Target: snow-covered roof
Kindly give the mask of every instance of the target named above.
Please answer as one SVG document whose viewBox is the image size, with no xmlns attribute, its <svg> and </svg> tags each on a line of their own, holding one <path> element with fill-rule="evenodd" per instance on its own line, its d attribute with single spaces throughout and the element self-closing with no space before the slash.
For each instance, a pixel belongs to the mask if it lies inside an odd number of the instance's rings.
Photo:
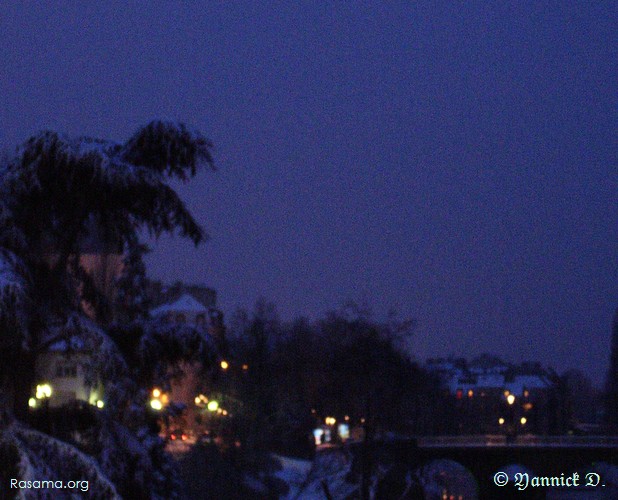
<svg viewBox="0 0 618 500">
<path fill-rule="evenodd" d="M 510 390 L 511 393 L 522 395 L 525 389 L 545 389 L 550 387 L 551 385 L 548 380 L 544 377 L 535 375 L 528 375 L 526 376 L 517 376 L 510 382 L 506 383 L 506 389 Z"/>
<path fill-rule="evenodd" d="M 85 346 L 83 340 L 75 336 L 73 336 L 68 339 L 61 339 L 49 345 L 48 351 L 62 352 L 66 352 L 70 350 L 82 350 Z"/>
<path fill-rule="evenodd" d="M 478 375 L 477 380 L 477 386 L 484 388 L 500 388 L 504 387 L 505 380 L 504 375 L 492 373 L 487 374 Z"/>
<path fill-rule="evenodd" d="M 526 389 L 546 389 L 551 386 L 550 382 L 543 376 L 536 375 L 516 376 L 511 379 L 505 379 L 504 375 L 494 374 L 485 374 L 483 375 L 478 375 L 475 379 L 471 379 L 454 375 L 448 380 L 447 384 L 449 389 L 453 394 L 460 389 L 466 392 L 470 389 L 474 390 L 479 389 L 505 389 L 516 395 L 522 396 Z"/>
<path fill-rule="evenodd" d="M 166 315 L 169 313 L 208 313 L 209 309 L 189 294 L 184 294 L 174 302 L 163 305 L 151 310 L 151 315 L 156 317 Z"/>
</svg>

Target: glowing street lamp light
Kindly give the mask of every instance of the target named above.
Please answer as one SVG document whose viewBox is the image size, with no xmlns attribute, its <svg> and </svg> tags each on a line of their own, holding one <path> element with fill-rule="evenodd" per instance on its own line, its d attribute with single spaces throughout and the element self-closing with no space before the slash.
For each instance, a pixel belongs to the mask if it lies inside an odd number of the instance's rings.
<svg viewBox="0 0 618 500">
<path fill-rule="evenodd" d="M 219 405 L 217 401 L 213 400 L 212 400 L 208 402 L 207 409 L 212 412 L 216 412 L 219 408 Z"/>
<path fill-rule="evenodd" d="M 507 397 L 507 401 L 509 405 L 513 405 L 515 401 L 515 396 L 513 394 L 509 394 Z"/>
<path fill-rule="evenodd" d="M 194 399 L 195 405 L 201 408 L 206 404 L 208 403 L 208 399 L 205 395 L 201 394 L 198 394 Z"/>
<path fill-rule="evenodd" d="M 527 421 L 527 418 L 525 417 L 521 417 L 520 422 L 523 425 L 525 425 Z"/>
<path fill-rule="evenodd" d="M 498 421 L 499 425 L 504 425 L 505 421 L 505 419 L 501 417 L 500 417 Z"/>
<path fill-rule="evenodd" d="M 162 410 L 163 406 L 160 400 L 158 399 L 153 399 L 150 401 L 150 405 L 154 410 L 158 411 Z"/>
<path fill-rule="evenodd" d="M 229 367 L 229 363 L 227 361 L 223 360 L 220 363 L 220 365 L 223 370 L 227 370 Z"/>
<path fill-rule="evenodd" d="M 152 390 L 152 394 L 153 398 L 159 398 L 161 396 L 161 392 L 160 389 L 156 388 Z"/>
<path fill-rule="evenodd" d="M 41 399 L 50 398 L 52 394 L 52 388 L 50 384 L 46 383 L 35 386 L 37 387 L 36 388 L 36 399 Z"/>
</svg>

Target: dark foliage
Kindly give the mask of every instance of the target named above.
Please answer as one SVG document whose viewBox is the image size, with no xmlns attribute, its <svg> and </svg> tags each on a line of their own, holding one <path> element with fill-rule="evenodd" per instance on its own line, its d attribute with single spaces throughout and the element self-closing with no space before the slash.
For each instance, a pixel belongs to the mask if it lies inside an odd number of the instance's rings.
<svg viewBox="0 0 618 500">
<path fill-rule="evenodd" d="M 606 381 L 605 420 L 611 432 L 618 434 L 618 309 L 613 319 L 611 344 L 610 365 Z"/>
</svg>

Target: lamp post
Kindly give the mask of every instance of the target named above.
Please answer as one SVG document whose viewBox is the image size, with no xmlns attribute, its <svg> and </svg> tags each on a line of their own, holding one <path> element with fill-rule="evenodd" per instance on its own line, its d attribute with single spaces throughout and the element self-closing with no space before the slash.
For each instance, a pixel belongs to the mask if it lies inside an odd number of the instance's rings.
<svg viewBox="0 0 618 500">
<path fill-rule="evenodd" d="M 51 427 L 49 407 L 49 400 L 52 394 L 52 386 L 48 383 L 44 383 L 36 386 L 36 392 L 35 396 L 36 400 L 42 401 L 43 413 L 46 429 L 48 433 L 51 432 Z"/>
<path fill-rule="evenodd" d="M 515 418 L 515 405 L 516 399 L 515 395 L 507 391 L 505 391 L 507 406 L 506 411 L 507 415 L 506 428 L 506 442 L 511 443 L 515 442 L 517 433 Z M 505 419 L 501 418 L 500 423 L 502 426 L 505 422 Z"/>
</svg>

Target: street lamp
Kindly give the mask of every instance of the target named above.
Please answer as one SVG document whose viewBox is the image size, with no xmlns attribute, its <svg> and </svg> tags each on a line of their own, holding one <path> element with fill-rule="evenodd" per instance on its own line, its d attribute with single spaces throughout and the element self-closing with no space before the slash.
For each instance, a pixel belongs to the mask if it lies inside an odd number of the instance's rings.
<svg viewBox="0 0 618 500">
<path fill-rule="evenodd" d="M 508 406 L 506 415 L 507 419 L 501 419 L 500 425 L 507 424 L 505 427 L 506 435 L 506 439 L 507 443 L 511 443 L 515 441 L 517 433 L 516 423 L 515 406 L 516 396 L 509 391 L 505 391 L 505 395 Z"/>
<path fill-rule="evenodd" d="M 43 408 L 45 420 L 48 432 L 52 431 L 51 430 L 51 425 L 49 411 L 49 400 L 52 394 L 52 386 L 48 383 L 44 383 L 36 386 L 35 398 L 42 401 Z M 29 400 L 29 406 L 32 407 L 36 406 L 36 401 L 34 401 L 34 406 L 31 405 Z"/>
<path fill-rule="evenodd" d="M 43 399 L 50 398 L 52 394 L 52 388 L 50 384 L 46 383 L 35 386 L 37 387 L 36 388 L 36 399 Z"/>
<path fill-rule="evenodd" d="M 151 393 L 152 397 L 150 401 L 150 405 L 152 409 L 158 411 L 162 410 L 164 403 L 167 403 L 167 396 L 158 388 L 154 388 Z"/>
</svg>

